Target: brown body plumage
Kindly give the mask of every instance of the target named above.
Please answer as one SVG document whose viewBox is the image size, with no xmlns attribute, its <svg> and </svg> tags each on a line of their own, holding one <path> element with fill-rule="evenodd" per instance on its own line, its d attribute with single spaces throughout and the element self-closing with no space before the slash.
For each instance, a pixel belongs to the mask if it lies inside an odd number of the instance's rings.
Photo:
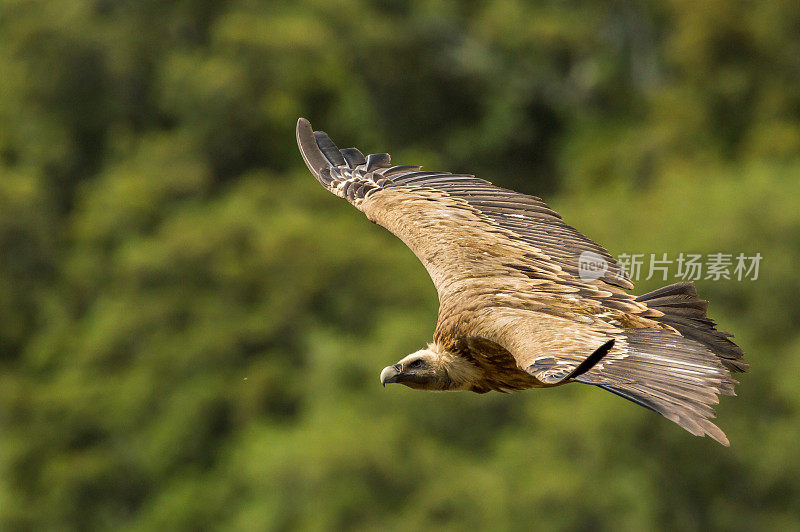
<svg viewBox="0 0 800 532">
<path fill-rule="evenodd" d="M 710 421 L 718 394 L 733 395 L 734 380 L 729 372 L 746 370 L 741 350 L 706 317 L 707 302 L 698 299 L 692 283 L 678 283 L 636 298 L 625 291 L 634 287 L 619 264 L 600 246 L 563 222 L 541 199 L 504 189 L 470 175 L 421 171 L 417 166 L 391 166 L 389 154 L 363 155 L 354 148 L 339 150 L 324 132 L 315 132 L 304 118 L 297 123 L 297 141 L 307 166 L 325 188 L 350 202 L 371 220 L 395 234 L 415 253 L 430 274 L 439 295 L 440 309 L 433 344 L 382 370 L 381 383 L 399 382 L 415 389 L 440 390 L 502 391 L 554 386 L 572 382 L 591 383 L 664 415 L 695 435 L 708 434 L 721 443 L 729 444 L 723 432 Z M 579 259 L 584 252 L 603 260 L 608 268 L 596 279 L 587 280 L 579 275 Z"/>
</svg>

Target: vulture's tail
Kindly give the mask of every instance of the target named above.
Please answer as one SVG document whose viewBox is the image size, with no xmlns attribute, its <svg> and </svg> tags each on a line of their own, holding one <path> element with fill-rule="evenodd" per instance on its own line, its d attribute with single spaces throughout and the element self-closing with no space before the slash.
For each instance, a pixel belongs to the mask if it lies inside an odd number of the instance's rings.
<svg viewBox="0 0 800 532">
<path fill-rule="evenodd" d="M 677 283 L 641 296 L 637 300 L 664 313 L 658 320 L 673 327 L 681 335 L 665 330 L 642 328 L 626 329 L 625 338 L 628 349 L 624 357 L 597 365 L 575 380 L 600 387 L 663 415 L 695 435 L 708 435 L 724 445 L 729 445 L 726 435 L 708 419 L 716 417 L 711 405 L 718 403 L 718 395 L 735 395 L 734 386 L 738 382 L 730 376 L 732 371 L 745 371 L 748 366 L 742 359 L 742 350 L 728 339 L 731 335 L 717 331 L 713 321 L 705 315 L 707 303 L 699 299 L 692 283 Z"/>
<path fill-rule="evenodd" d="M 683 336 L 698 342 L 702 344 L 718 357 L 725 367 L 732 372 L 742 372 L 747 370 L 749 366 L 746 362 L 742 361 L 743 353 L 740 347 L 731 341 L 732 334 L 716 330 L 715 322 L 706 315 L 708 301 L 700 299 L 692 282 L 682 282 L 663 287 L 652 292 L 637 297 L 636 301 L 645 303 L 649 307 L 664 313 L 662 317 L 656 319 L 674 328 Z"/>
</svg>

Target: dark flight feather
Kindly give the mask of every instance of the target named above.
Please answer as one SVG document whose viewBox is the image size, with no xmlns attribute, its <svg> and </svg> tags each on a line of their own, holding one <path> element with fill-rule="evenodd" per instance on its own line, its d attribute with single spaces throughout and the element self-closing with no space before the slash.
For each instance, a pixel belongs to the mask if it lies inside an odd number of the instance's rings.
<svg viewBox="0 0 800 532">
<path fill-rule="evenodd" d="M 353 169 L 360 165 L 365 164 L 366 160 L 363 154 L 358 149 L 354 148 L 347 148 L 340 150 L 340 152 L 346 162 L 348 168 Z M 326 134 L 324 138 L 328 138 Z"/>
</svg>

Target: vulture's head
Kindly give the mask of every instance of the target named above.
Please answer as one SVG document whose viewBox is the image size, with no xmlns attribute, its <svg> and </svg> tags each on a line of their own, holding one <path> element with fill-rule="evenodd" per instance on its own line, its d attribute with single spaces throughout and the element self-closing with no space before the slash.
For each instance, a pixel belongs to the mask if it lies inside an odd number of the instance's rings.
<svg viewBox="0 0 800 532">
<path fill-rule="evenodd" d="M 395 364 L 384 368 L 380 375 L 381 384 L 398 383 L 414 389 L 435 391 L 471 389 L 474 382 L 479 379 L 479 369 L 461 357 L 437 350 L 433 344 L 424 349 L 420 350 L 405 357 Z"/>
</svg>

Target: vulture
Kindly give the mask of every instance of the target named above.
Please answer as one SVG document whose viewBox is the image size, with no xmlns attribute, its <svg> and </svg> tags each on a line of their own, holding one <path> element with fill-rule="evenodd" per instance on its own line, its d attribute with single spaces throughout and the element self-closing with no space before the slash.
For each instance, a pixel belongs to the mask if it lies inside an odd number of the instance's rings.
<svg viewBox="0 0 800 532">
<path fill-rule="evenodd" d="M 297 142 L 305 164 L 323 187 L 350 203 L 370 220 L 394 233 L 422 262 L 437 289 L 440 306 L 432 343 L 381 371 L 381 384 L 398 383 L 414 389 L 435 391 L 464 390 L 480 393 L 551 387 L 576 382 L 601 388 L 658 413 L 697 436 L 707 435 L 726 446 L 730 444 L 724 432 L 711 422 L 719 395 L 735 395 L 733 373 L 747 370 L 742 351 L 706 314 L 708 302 L 699 298 L 692 282 L 674 283 L 638 297 L 627 292 L 635 287 L 621 265 L 602 247 L 563 221 L 541 198 L 504 189 L 474 175 L 422 170 L 420 166 L 391 164 L 389 153 L 364 154 L 356 148 L 339 149 L 323 131 L 314 131 L 307 119 L 299 118 L 296 130 Z M 600 265 L 589 276 L 580 263 L 587 255 Z"/>
</svg>

